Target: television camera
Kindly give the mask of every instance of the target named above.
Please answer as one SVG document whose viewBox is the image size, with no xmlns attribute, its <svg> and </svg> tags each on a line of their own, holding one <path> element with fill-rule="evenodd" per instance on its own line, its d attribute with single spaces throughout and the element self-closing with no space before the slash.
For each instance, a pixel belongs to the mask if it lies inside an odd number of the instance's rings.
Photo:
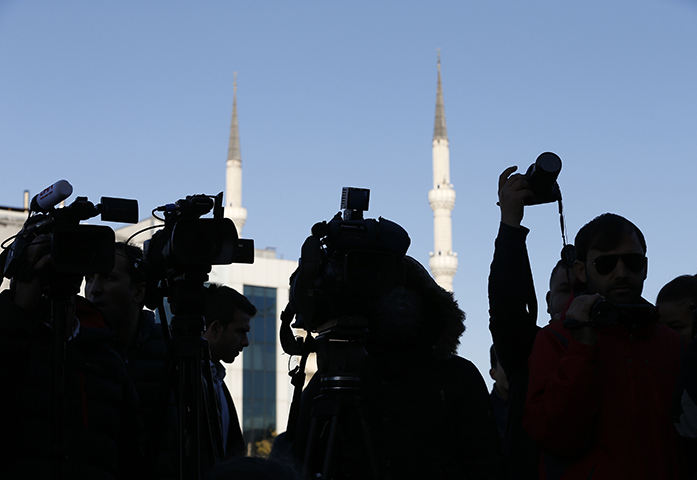
<svg viewBox="0 0 697 480">
<path fill-rule="evenodd" d="M 22 230 L 14 236 L 12 244 L 4 250 L 0 262 L 4 266 L 3 275 L 7 278 L 25 279 L 31 276 L 32 266 L 28 264 L 25 253 L 28 247 L 40 234 L 51 234 L 50 249 L 53 271 L 57 274 L 69 274 L 84 275 L 98 273 L 108 273 L 114 266 L 114 232 L 110 227 L 94 225 L 80 225 L 80 221 L 101 215 L 101 220 L 128 223 L 138 223 L 138 202 L 134 200 L 106 197 L 101 197 L 101 203 L 95 205 L 85 197 L 77 197 L 73 203 L 66 207 L 54 208 L 72 194 L 73 188 L 66 180 L 60 180 L 42 191 L 33 198 L 30 205 L 29 217 Z"/>
<path fill-rule="evenodd" d="M 254 262 L 254 242 L 250 239 L 240 239 L 233 221 L 223 216 L 222 191 L 215 197 L 201 194 L 188 196 L 173 203 L 157 207 L 152 215 L 164 221 L 164 227 L 153 235 L 144 245 L 145 257 L 142 262 L 146 275 L 147 287 L 146 306 L 153 309 L 158 307 L 164 297 L 173 294 L 174 285 L 193 281 L 195 285 L 203 285 L 213 265 Z M 212 210 L 214 218 L 199 218 Z M 157 217 L 155 212 L 163 212 L 163 218 Z"/>
<path fill-rule="evenodd" d="M 401 226 L 384 218 L 364 219 L 363 212 L 368 210 L 370 190 L 346 187 L 342 191 L 341 210 L 329 222 L 323 221 L 312 226 L 312 235 L 303 243 L 299 265 L 291 278 L 290 301 L 282 315 L 281 342 L 286 353 L 301 356 L 300 365 L 290 373 L 295 390 L 286 434 L 289 441 L 294 441 L 300 415 L 300 399 L 305 377 L 304 370 L 309 353 L 316 351 L 321 394 L 312 400 L 312 421 L 304 454 L 303 470 L 317 478 L 328 478 L 341 469 L 336 443 L 338 430 L 357 418 L 374 478 L 378 476 L 376 459 L 363 409 L 362 386 L 362 371 L 369 361 L 365 346 L 366 336 L 371 328 L 365 314 L 381 295 L 404 282 L 403 260 L 410 243 L 409 235 Z M 290 328 L 293 317 L 298 318 L 293 327 L 307 330 L 306 338 L 294 338 Z M 323 422 L 329 422 L 330 427 L 322 428 Z"/>
</svg>

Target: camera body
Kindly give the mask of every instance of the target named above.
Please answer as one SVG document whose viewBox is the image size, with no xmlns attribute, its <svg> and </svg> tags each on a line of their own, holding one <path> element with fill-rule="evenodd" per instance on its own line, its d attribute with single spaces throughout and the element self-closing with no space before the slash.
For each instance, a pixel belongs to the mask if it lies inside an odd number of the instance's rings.
<svg viewBox="0 0 697 480">
<path fill-rule="evenodd" d="M 215 197 L 199 194 L 159 207 L 155 211 L 164 212 L 164 227 L 153 235 L 151 239 L 144 243 L 145 256 L 144 260 L 146 275 L 146 306 L 153 309 L 158 306 L 163 295 L 167 294 L 167 280 L 187 273 L 207 274 L 213 265 L 224 265 L 234 263 L 254 263 L 254 242 L 250 239 L 239 239 L 233 220 L 223 217 L 222 191 Z M 214 214 L 214 218 L 199 218 L 203 215 L 209 213 L 212 208 Z"/>
<path fill-rule="evenodd" d="M 606 299 L 602 298 L 593 303 L 591 310 L 591 323 L 594 328 L 610 326 L 620 324 L 628 325 L 648 323 L 652 316 L 655 309 L 651 304 L 617 304 Z"/>
<path fill-rule="evenodd" d="M 303 244 L 299 266 L 291 280 L 291 302 L 295 305 L 299 318 L 298 326 L 312 332 L 323 331 L 325 324 L 341 317 L 361 315 L 363 300 L 381 292 L 387 292 L 402 281 L 402 260 L 410 244 L 409 236 L 401 226 L 384 218 L 364 219 L 362 213 L 368 209 L 369 190 L 344 187 L 342 194 L 342 212 L 337 213 L 331 221 L 314 224 L 311 235 Z"/>
<path fill-rule="evenodd" d="M 525 176 L 534 194 L 534 196 L 526 201 L 526 205 L 535 205 L 539 204 L 550 203 L 561 200 L 561 192 L 557 181 L 562 165 L 560 157 L 551 152 L 545 152 L 540 154 L 534 163 L 526 171 Z"/>
<path fill-rule="evenodd" d="M 590 313 L 590 321 L 586 323 L 575 320 L 564 319 L 564 327 L 570 330 L 573 330 L 589 326 L 593 328 L 599 328 L 610 327 L 618 324 L 631 326 L 645 324 L 650 322 L 654 315 L 655 307 L 649 303 L 631 304 L 617 304 L 604 298 L 600 298 L 593 303 Z"/>
</svg>

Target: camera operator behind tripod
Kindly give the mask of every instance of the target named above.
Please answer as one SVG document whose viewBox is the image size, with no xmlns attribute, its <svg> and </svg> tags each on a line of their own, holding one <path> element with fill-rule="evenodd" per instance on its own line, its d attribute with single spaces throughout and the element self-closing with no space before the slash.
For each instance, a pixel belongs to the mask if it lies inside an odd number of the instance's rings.
<svg viewBox="0 0 697 480">
<path fill-rule="evenodd" d="M 138 398 L 123 362 L 115 350 L 110 347 L 111 332 L 104 319 L 95 307 L 77 294 L 83 276 L 57 272 L 52 263 L 52 233 L 45 233 L 27 241 L 27 246 L 17 258 L 22 266 L 12 278 L 10 289 L 0 293 L 0 380 L 3 384 L 0 411 L 3 445 L 0 451 L 0 466 L 3 478 L 27 479 L 68 478 L 111 479 L 121 476 L 130 478 L 141 459 L 138 438 L 141 426 L 137 410 Z M 36 217 L 29 219 L 17 238 L 24 238 L 35 225 Z M 56 319 L 64 314 L 61 322 Z"/>
<path fill-rule="evenodd" d="M 353 479 L 501 478 L 500 444 L 487 389 L 481 374 L 472 363 L 456 355 L 460 335 L 464 332 L 464 314 L 451 294 L 440 287 L 418 262 L 405 254 L 409 244 L 408 235 L 400 226 L 382 218 L 362 220 L 362 210 L 368 210 L 366 206 L 336 215 L 330 223 L 317 224 L 304 246 L 299 267 L 292 279 L 291 304 L 301 321 L 295 325 L 320 334 L 313 339 L 309 334 L 305 342 L 316 343 L 319 369 L 302 394 L 297 424 L 293 424 L 293 406 L 289 420 L 288 434 L 291 456 L 311 478 Z M 325 249 L 319 259 L 312 253 L 318 241 Z"/>
</svg>

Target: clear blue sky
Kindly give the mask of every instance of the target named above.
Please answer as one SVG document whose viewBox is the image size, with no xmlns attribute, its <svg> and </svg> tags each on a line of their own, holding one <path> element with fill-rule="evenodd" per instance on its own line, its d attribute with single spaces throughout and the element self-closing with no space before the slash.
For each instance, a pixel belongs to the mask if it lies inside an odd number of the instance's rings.
<svg viewBox="0 0 697 480">
<path fill-rule="evenodd" d="M 244 178 L 243 203 L 250 213 L 243 234 L 261 248 L 272 245 L 283 258 L 296 259 L 312 225 L 337 213 L 342 185 L 371 188 L 371 217 L 383 216 L 404 226 L 413 238 L 410 254 L 426 265 L 433 246 L 432 215 L 426 197 L 432 185 L 431 149 L 436 95 L 436 49 L 441 48 L 445 108 L 451 152 L 451 178 L 458 195 L 453 217 L 453 242 L 460 261 L 454 292 L 468 318 L 460 354 L 474 361 L 488 382 L 488 327 L 487 276 L 499 220 L 496 193 L 498 173 L 511 164 L 524 170 L 542 151 L 554 151 L 564 160 L 560 181 L 571 239 L 583 224 L 606 210 L 626 216 L 643 230 L 648 241 L 649 274 L 644 293 L 652 302 L 661 286 L 680 273 L 695 273 L 697 265 L 697 2 L 692 0 L 480 1 L 160 1 L 0 0 L 0 206 L 20 206 L 25 188 L 33 195 L 62 177 L 73 183 L 75 194 L 97 201 L 104 195 L 139 199 L 141 218 L 155 207 L 195 193 L 215 194 L 223 190 L 233 91 L 233 72 L 238 72 L 238 106 Z M 549 274 L 562 246 L 556 205 L 529 207 L 523 223 L 532 229 L 528 242 L 542 311 L 538 323 L 545 324 L 544 295 Z"/>
</svg>

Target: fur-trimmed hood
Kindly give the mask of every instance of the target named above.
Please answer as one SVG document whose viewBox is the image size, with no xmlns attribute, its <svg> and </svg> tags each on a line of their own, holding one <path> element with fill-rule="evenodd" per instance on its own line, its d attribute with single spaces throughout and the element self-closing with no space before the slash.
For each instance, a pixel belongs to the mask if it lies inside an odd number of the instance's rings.
<svg viewBox="0 0 697 480">
<path fill-rule="evenodd" d="M 460 337 L 465 330 L 464 322 L 465 316 L 451 293 L 440 287 L 422 265 L 412 257 L 405 256 L 403 261 L 404 269 L 404 284 L 381 296 L 376 305 L 368 314 L 370 326 L 369 343 L 389 351 L 399 350 L 403 352 L 422 353 L 432 352 L 436 357 L 443 358 L 456 353 Z"/>
</svg>

